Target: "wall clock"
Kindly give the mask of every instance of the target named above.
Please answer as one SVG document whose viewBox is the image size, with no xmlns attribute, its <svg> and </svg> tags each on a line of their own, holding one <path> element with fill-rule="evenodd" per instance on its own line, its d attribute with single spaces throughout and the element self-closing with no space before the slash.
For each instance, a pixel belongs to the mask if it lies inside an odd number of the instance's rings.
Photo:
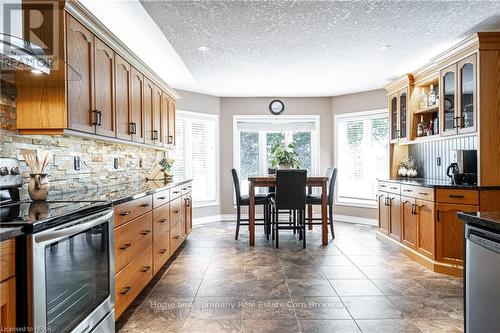
<svg viewBox="0 0 500 333">
<path fill-rule="evenodd" d="M 282 101 L 277 99 L 272 101 L 271 101 L 269 105 L 269 110 L 272 114 L 276 115 L 280 115 L 284 110 L 284 105 Z"/>
</svg>

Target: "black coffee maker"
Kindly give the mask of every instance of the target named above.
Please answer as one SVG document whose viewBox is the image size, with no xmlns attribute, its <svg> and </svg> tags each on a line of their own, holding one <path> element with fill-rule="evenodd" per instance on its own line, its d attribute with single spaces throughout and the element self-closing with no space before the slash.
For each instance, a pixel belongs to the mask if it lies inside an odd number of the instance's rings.
<svg viewBox="0 0 500 333">
<path fill-rule="evenodd" d="M 477 184 L 477 150 L 453 150 L 452 153 L 452 163 L 448 166 L 447 171 L 447 176 L 451 178 L 452 182 L 457 185 L 461 185 L 465 184 L 469 185 L 473 185 Z"/>
</svg>

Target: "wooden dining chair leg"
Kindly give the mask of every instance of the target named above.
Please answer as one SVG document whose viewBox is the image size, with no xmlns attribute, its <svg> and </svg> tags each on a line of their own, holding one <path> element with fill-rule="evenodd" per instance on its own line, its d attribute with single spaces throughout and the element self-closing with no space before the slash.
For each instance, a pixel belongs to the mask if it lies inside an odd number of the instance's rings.
<svg viewBox="0 0 500 333">
<path fill-rule="evenodd" d="M 238 240 L 240 226 L 241 214 L 241 209 L 239 205 L 237 205 L 237 219 L 236 223 L 237 223 L 236 227 L 236 231 L 235 240 Z"/>
<path fill-rule="evenodd" d="M 308 229 L 311 230 L 313 229 L 312 219 L 313 217 L 313 207 L 312 205 L 308 205 L 307 209 L 308 219 Z"/>
<path fill-rule="evenodd" d="M 333 208 L 330 204 L 329 209 L 329 221 L 332 237 L 332 239 L 335 239 L 334 227 L 333 222 L 334 224 L 333 217 Z"/>
</svg>

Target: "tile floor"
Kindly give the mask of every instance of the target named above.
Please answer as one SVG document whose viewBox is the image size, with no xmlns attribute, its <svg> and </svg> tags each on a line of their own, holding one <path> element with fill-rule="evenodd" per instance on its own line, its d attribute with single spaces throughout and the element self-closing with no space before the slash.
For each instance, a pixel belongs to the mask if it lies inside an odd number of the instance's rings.
<svg viewBox="0 0 500 333">
<path fill-rule="evenodd" d="M 396 246 L 375 238 L 375 228 L 366 226 L 342 223 L 336 223 L 336 239 L 326 247 L 321 246 L 319 228 L 309 232 L 307 249 L 303 250 L 300 242 L 288 231 L 280 232 L 280 250 L 275 249 L 272 242 L 265 239 L 261 228 L 257 229 L 256 247 L 248 248 L 248 230 L 243 230 L 238 241 L 234 241 L 234 223 L 216 223 L 195 228 L 162 277 L 158 277 L 143 294 L 140 302 L 122 316 L 117 324 L 119 332 L 309 332 L 463 332 L 463 300 L 462 279 L 433 273 L 399 252 Z"/>
</svg>

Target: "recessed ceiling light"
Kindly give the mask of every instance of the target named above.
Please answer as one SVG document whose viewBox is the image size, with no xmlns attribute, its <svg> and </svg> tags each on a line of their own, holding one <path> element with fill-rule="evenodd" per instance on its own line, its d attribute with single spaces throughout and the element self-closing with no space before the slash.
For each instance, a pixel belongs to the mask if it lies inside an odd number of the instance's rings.
<svg viewBox="0 0 500 333">
<path fill-rule="evenodd" d="M 209 48 L 205 46 L 200 46 L 199 45 L 198 50 L 203 53 L 207 53 L 209 50 Z"/>
<path fill-rule="evenodd" d="M 380 49 L 380 50 L 385 51 L 389 49 L 390 47 L 390 45 L 383 45 L 385 46 L 381 46 Z"/>
<path fill-rule="evenodd" d="M 38 75 L 43 74 L 43 72 L 37 69 L 33 69 L 32 68 L 31 73 Z"/>
</svg>

